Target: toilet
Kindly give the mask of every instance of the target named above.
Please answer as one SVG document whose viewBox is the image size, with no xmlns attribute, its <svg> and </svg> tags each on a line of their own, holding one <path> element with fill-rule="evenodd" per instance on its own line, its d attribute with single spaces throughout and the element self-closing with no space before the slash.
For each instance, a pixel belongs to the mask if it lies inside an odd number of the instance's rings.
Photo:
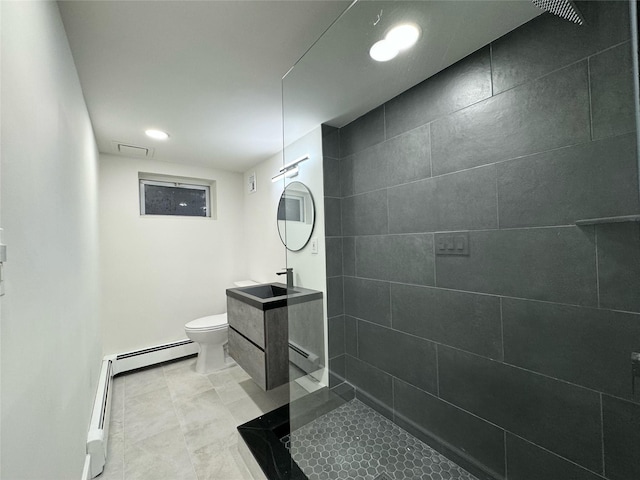
<svg viewBox="0 0 640 480">
<path fill-rule="evenodd" d="M 188 338 L 199 345 L 199 351 L 196 363 L 196 372 L 202 374 L 207 374 L 225 367 L 232 363 L 231 359 L 227 360 L 225 349 L 228 339 L 228 328 L 227 313 L 218 314 L 202 317 L 189 322 L 185 326 L 185 332 Z M 251 280 L 233 282 L 236 287 L 242 287 L 254 285 L 258 285 L 258 283 Z"/>
</svg>

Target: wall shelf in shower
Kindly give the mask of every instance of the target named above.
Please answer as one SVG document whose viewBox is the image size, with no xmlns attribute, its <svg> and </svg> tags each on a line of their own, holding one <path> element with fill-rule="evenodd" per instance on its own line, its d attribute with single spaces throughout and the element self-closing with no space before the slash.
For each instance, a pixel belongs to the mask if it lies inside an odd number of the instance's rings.
<svg viewBox="0 0 640 480">
<path fill-rule="evenodd" d="M 619 223 L 634 222 L 640 222 L 640 214 L 636 215 L 616 216 L 608 217 L 604 217 L 588 219 L 577 220 L 574 225 L 581 226 L 601 224 Z"/>
</svg>

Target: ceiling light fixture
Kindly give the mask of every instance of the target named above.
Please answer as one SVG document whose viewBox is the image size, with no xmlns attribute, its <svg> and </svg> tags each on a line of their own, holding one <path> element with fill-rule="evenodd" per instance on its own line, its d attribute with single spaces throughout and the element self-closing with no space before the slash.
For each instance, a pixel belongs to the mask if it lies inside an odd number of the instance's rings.
<svg viewBox="0 0 640 480">
<path fill-rule="evenodd" d="M 419 38 L 421 33 L 420 27 L 415 24 L 409 23 L 398 25 L 389 30 L 384 39 L 377 42 L 371 47 L 369 52 L 371 57 L 375 60 L 381 62 L 386 62 L 396 57 L 400 52 L 413 46 Z"/>
<path fill-rule="evenodd" d="M 398 55 L 399 51 L 396 47 L 385 39 L 377 42 L 370 48 L 370 57 L 379 62 L 385 62 L 390 60 L 394 58 Z"/>
<path fill-rule="evenodd" d="M 163 131 L 154 129 L 149 129 L 145 131 L 145 134 L 150 137 L 157 140 L 164 140 L 168 139 L 169 135 L 169 134 Z"/>
<path fill-rule="evenodd" d="M 389 31 L 385 37 L 385 40 L 389 42 L 399 50 L 402 51 L 412 47 L 416 43 L 420 36 L 420 28 L 414 24 L 406 23 L 408 24 L 402 24 L 394 27 Z"/>
</svg>

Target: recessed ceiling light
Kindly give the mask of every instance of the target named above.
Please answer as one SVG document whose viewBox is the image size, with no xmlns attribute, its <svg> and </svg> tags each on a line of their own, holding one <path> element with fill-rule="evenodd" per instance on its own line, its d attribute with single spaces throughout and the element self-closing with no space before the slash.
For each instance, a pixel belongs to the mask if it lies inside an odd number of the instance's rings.
<svg viewBox="0 0 640 480">
<path fill-rule="evenodd" d="M 385 37 L 385 40 L 391 43 L 396 48 L 401 51 L 411 47 L 416 43 L 420 35 L 420 29 L 417 25 L 408 23 L 409 24 L 403 24 L 396 26 L 389 31 Z"/>
<path fill-rule="evenodd" d="M 381 62 L 385 62 L 390 60 L 394 58 L 398 55 L 399 51 L 393 44 L 385 39 L 377 42 L 370 48 L 370 56 L 375 60 Z"/>
<path fill-rule="evenodd" d="M 157 140 L 166 140 L 169 136 L 169 134 L 163 131 L 153 129 L 149 129 L 145 131 L 145 134 L 150 137 Z"/>
</svg>

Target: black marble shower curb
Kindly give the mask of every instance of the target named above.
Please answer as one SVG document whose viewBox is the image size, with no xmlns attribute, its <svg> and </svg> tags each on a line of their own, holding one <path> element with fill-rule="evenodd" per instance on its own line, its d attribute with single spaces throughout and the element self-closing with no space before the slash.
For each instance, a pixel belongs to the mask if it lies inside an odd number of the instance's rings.
<svg viewBox="0 0 640 480">
<path fill-rule="evenodd" d="M 352 387 L 342 383 L 338 388 L 330 390 L 326 388 L 319 390 L 247 422 L 236 428 L 265 475 L 270 480 L 307 480 L 308 478 L 297 465 L 282 442 L 281 438 L 350 400 L 354 397 L 354 392 Z M 290 417 L 293 410 L 294 418 Z"/>
</svg>

